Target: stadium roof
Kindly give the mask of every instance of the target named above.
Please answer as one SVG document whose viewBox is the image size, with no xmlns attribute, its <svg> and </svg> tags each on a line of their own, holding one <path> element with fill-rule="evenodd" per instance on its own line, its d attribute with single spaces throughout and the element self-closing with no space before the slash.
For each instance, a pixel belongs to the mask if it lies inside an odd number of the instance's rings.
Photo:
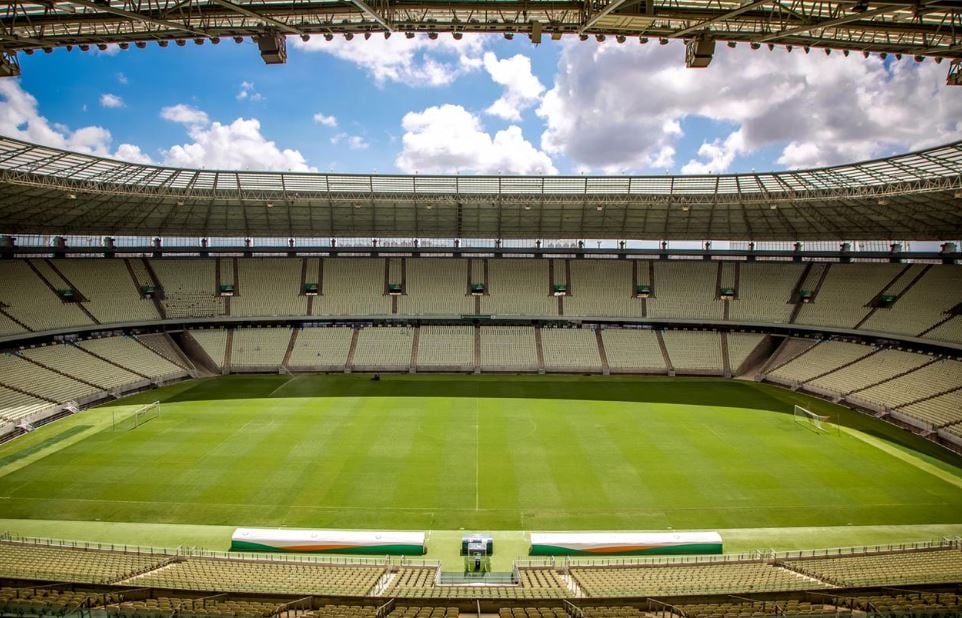
<svg viewBox="0 0 962 618">
<path fill-rule="evenodd" d="M 11 0 L 0 17 L 0 52 L 120 43 L 142 46 L 151 42 L 218 41 L 235 37 L 279 36 L 402 35 L 418 32 L 474 32 L 524 36 L 599 35 L 640 38 L 690 38 L 705 35 L 718 40 L 870 52 L 962 58 L 962 0 L 591 0 Z"/>
<path fill-rule="evenodd" d="M 848 165 L 800 171 L 698 176 L 637 176 L 567 177 L 368 175 L 197 170 L 133 164 L 0 138 L 0 234 L 98 234 L 113 235 L 295 237 L 543 238 L 713 240 L 941 240 L 962 238 L 962 141 L 914 153 Z"/>
</svg>

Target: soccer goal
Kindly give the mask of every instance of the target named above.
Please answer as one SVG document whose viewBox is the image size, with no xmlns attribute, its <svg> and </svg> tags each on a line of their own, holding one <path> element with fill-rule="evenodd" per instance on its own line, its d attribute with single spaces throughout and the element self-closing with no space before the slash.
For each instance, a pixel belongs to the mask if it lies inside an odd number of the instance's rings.
<svg viewBox="0 0 962 618">
<path fill-rule="evenodd" d="M 822 433 L 838 433 L 838 427 L 836 423 L 832 422 L 832 416 L 820 415 L 795 404 L 793 413 L 795 422 L 815 431 Z"/>
<path fill-rule="evenodd" d="M 160 402 L 153 402 L 153 403 L 142 406 L 132 411 L 113 411 L 112 425 L 113 431 L 128 431 L 136 428 L 151 420 L 160 416 Z"/>
</svg>

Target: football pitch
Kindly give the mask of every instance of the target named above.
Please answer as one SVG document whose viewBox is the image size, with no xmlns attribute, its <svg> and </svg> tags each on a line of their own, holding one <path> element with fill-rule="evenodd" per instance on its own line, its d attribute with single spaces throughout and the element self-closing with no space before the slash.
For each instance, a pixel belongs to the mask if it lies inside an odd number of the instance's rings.
<svg viewBox="0 0 962 618">
<path fill-rule="evenodd" d="M 0 447 L 0 519 L 15 520 L 438 530 L 662 530 L 962 524 L 962 463 L 933 445 L 876 420 L 821 401 L 765 385 L 722 379 L 547 376 L 475 376 L 387 375 L 377 383 L 362 375 L 230 376 L 178 384 L 77 414 Z M 112 430 L 112 416 L 160 399 L 160 416 L 132 430 Z M 795 420 L 791 412 L 796 403 L 832 417 L 842 428 L 825 434 Z"/>
</svg>

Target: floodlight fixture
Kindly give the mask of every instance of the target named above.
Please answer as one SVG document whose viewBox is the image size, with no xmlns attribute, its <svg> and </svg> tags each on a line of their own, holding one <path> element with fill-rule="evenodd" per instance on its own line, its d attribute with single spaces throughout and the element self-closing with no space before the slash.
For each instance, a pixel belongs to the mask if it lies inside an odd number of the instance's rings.
<svg viewBox="0 0 962 618">
<path fill-rule="evenodd" d="M 262 58 L 266 64 L 284 64 L 287 58 L 286 45 L 286 36 L 278 30 L 270 29 L 255 38 Z"/>
</svg>

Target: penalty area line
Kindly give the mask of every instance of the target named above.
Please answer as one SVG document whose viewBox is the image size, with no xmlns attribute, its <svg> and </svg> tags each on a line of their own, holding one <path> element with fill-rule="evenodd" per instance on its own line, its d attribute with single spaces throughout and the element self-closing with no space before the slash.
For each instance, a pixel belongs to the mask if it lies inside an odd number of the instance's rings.
<svg viewBox="0 0 962 618">
<path fill-rule="evenodd" d="M 883 441 L 844 426 L 839 426 L 843 432 L 890 455 L 920 470 L 962 489 L 962 479 L 944 470 Z"/>
<path fill-rule="evenodd" d="M 280 385 L 274 389 L 269 393 L 268 392 L 267 398 L 273 397 L 279 391 L 287 386 L 297 379 L 300 376 L 291 376 Z"/>
</svg>

